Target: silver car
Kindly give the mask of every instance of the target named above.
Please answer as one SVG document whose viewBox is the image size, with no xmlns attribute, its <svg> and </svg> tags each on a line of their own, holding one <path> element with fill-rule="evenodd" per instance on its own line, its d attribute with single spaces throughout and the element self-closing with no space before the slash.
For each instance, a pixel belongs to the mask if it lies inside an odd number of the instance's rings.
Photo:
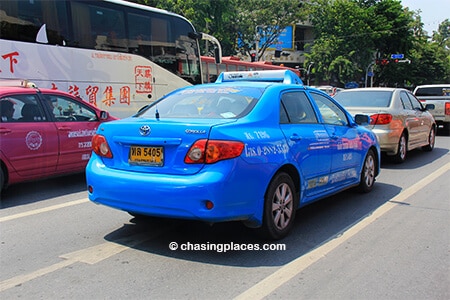
<svg viewBox="0 0 450 300">
<path fill-rule="evenodd" d="M 380 144 L 381 151 L 392 157 L 395 162 L 400 163 L 405 162 L 407 151 L 421 147 L 425 151 L 432 151 L 435 143 L 436 124 L 434 118 L 428 110 L 434 109 L 434 105 L 427 105 L 424 107 L 421 103 L 410 91 L 400 88 L 357 88 L 355 89 L 343 90 L 336 94 L 334 98 L 344 106 L 352 115 L 359 114 L 365 114 L 370 115 L 371 122 L 367 125 L 376 134 Z"/>
</svg>

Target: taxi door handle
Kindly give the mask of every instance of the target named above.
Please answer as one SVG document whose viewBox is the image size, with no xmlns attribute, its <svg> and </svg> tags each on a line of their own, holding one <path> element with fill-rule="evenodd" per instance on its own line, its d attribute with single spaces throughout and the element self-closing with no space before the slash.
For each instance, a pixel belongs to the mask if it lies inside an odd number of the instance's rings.
<svg viewBox="0 0 450 300">
<path fill-rule="evenodd" d="M 290 136 L 290 140 L 295 141 L 300 141 L 301 139 L 301 137 L 299 135 L 295 134 L 294 134 Z"/>
<path fill-rule="evenodd" d="M 0 134 L 8 134 L 12 133 L 12 130 L 7 128 L 0 128 Z"/>
<path fill-rule="evenodd" d="M 58 130 L 63 131 L 67 131 L 71 130 L 71 127 L 67 126 L 58 126 Z"/>
</svg>

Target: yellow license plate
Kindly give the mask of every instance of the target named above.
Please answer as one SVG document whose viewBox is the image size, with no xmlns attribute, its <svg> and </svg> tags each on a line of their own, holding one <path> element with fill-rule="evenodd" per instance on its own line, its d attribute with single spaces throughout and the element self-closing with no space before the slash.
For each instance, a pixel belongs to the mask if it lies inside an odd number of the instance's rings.
<svg viewBox="0 0 450 300">
<path fill-rule="evenodd" d="M 131 146 L 129 154 L 129 163 L 132 164 L 147 165 L 162 166 L 164 163 L 163 147 L 147 147 L 135 146 Z"/>
</svg>

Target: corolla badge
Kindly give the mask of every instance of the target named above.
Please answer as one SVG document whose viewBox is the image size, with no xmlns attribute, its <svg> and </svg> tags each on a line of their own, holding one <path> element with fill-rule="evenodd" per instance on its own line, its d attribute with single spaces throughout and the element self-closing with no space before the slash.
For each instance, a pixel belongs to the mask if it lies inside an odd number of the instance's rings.
<svg viewBox="0 0 450 300">
<path fill-rule="evenodd" d="M 146 136 L 150 134 L 151 133 L 151 129 L 149 125 L 144 125 L 139 128 L 139 132 L 142 136 Z"/>
</svg>

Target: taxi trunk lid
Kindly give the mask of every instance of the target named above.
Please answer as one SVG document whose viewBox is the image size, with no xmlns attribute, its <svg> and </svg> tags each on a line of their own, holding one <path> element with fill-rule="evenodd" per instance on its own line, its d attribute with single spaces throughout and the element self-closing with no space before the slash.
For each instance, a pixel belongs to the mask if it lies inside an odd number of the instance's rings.
<svg viewBox="0 0 450 300">
<path fill-rule="evenodd" d="M 186 164 L 184 161 L 186 154 L 195 141 L 208 138 L 212 129 L 216 126 L 227 123 L 233 122 L 236 120 L 206 119 L 190 119 L 185 122 L 181 119 L 171 119 L 163 120 L 130 118 L 118 121 L 106 123 L 101 126 L 98 133 L 105 136 L 114 158 L 113 159 L 103 158 L 104 163 L 107 167 L 126 171 L 138 172 L 180 175 L 196 174 L 205 164 Z"/>
</svg>

